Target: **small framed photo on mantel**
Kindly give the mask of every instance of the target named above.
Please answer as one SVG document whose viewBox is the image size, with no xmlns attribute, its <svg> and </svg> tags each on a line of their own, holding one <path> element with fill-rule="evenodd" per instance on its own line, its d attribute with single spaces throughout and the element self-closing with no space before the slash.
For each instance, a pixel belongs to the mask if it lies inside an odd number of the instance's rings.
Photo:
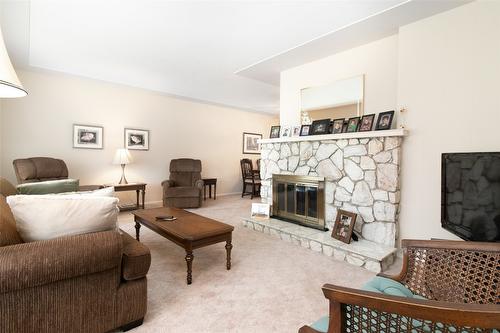
<svg viewBox="0 0 500 333">
<path fill-rule="evenodd" d="M 82 125 L 74 124 L 73 127 L 73 148 L 96 149 L 103 149 L 103 127 L 99 126 L 86 125 Z"/>
<path fill-rule="evenodd" d="M 149 130 L 126 128 L 125 128 L 124 132 L 125 140 L 125 148 L 131 150 L 149 150 Z"/>
<path fill-rule="evenodd" d="M 391 129 L 395 111 L 393 110 L 391 111 L 383 112 L 379 114 L 376 126 L 376 130 L 387 130 Z"/>
</svg>

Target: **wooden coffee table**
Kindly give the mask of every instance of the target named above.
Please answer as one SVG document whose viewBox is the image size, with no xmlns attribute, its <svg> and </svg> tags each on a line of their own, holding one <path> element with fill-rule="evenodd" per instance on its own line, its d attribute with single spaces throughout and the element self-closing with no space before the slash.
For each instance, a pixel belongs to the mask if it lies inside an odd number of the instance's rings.
<svg viewBox="0 0 500 333">
<path fill-rule="evenodd" d="M 231 267 L 232 232 L 234 228 L 233 226 L 180 209 L 176 208 L 155 208 L 151 209 L 142 209 L 133 212 L 135 218 L 136 238 L 139 242 L 141 225 L 145 226 L 185 249 L 186 253 L 185 259 L 187 264 L 187 284 L 192 284 L 192 263 L 194 258 L 193 251 L 195 249 L 225 241 L 226 257 L 226 267 L 229 271 Z M 174 221 L 157 221 L 156 216 L 172 215 L 178 219 Z"/>
</svg>

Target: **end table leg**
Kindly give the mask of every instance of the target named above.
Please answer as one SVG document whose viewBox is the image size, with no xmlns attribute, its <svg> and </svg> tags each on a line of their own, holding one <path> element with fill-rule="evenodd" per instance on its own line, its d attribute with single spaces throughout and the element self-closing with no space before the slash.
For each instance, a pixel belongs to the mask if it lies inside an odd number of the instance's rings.
<svg viewBox="0 0 500 333">
<path fill-rule="evenodd" d="M 231 269 L 231 251 L 233 247 L 231 240 L 228 240 L 225 245 L 227 257 L 226 262 L 227 271 Z"/>
<path fill-rule="evenodd" d="M 144 186 L 144 189 L 142 191 L 142 209 L 145 209 L 145 194 L 146 190 Z"/>
<path fill-rule="evenodd" d="M 186 251 L 186 255 L 185 259 L 187 264 L 187 283 L 188 285 L 192 284 L 192 264 L 194 257 L 192 251 Z"/>
<path fill-rule="evenodd" d="M 140 239 L 140 235 L 139 237 L 140 231 L 141 226 L 139 222 L 135 222 L 136 236 L 136 240 L 139 241 Z"/>
</svg>

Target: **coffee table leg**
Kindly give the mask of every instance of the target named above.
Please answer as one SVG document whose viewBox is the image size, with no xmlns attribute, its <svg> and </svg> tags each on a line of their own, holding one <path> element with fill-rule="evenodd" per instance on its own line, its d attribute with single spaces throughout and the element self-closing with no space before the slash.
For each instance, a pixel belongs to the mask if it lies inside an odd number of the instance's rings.
<svg viewBox="0 0 500 333">
<path fill-rule="evenodd" d="M 227 270 L 230 270 L 231 268 L 231 251 L 233 247 L 231 240 L 227 240 L 225 247 L 226 248 L 227 258 L 226 264 Z"/>
<path fill-rule="evenodd" d="M 140 240 L 139 233 L 140 235 L 140 230 L 141 226 L 139 222 L 135 222 L 136 236 L 136 240 L 138 241 Z"/>
<path fill-rule="evenodd" d="M 187 264 L 187 283 L 188 285 L 192 284 L 192 264 L 194 257 L 192 251 L 186 251 L 186 255 L 185 259 Z"/>
</svg>

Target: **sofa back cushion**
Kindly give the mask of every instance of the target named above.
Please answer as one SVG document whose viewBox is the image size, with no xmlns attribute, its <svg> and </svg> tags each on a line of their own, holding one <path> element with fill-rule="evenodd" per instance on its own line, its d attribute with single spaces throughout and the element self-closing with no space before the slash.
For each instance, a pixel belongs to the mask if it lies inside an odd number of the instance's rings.
<svg viewBox="0 0 500 333">
<path fill-rule="evenodd" d="M 81 195 L 77 194 L 73 195 L 19 195 L 7 197 L 7 200 L 16 221 L 17 229 L 22 239 L 26 242 L 51 239 L 64 236 L 75 235 L 108 230 L 117 230 L 118 202 L 117 198 L 112 197 Z"/>
<path fill-rule="evenodd" d="M 63 179 L 61 180 L 55 180 L 39 182 L 21 184 L 16 187 L 18 195 L 19 194 L 39 195 L 44 194 L 52 194 L 70 192 L 74 192 L 78 191 L 79 185 L 79 180 L 73 179 Z"/>
<path fill-rule="evenodd" d="M 16 223 L 13 215 L 9 206 L 8 205 L 4 196 L 0 194 L 0 247 L 4 246 L 18 244 L 23 242 L 16 228 Z"/>
<path fill-rule="evenodd" d="M 46 157 L 32 157 L 34 158 L 18 159 L 14 160 L 13 163 L 14 169 L 17 177 L 18 183 L 35 182 L 51 180 L 64 179 L 68 178 L 68 170 L 64 160 Z"/>
</svg>

